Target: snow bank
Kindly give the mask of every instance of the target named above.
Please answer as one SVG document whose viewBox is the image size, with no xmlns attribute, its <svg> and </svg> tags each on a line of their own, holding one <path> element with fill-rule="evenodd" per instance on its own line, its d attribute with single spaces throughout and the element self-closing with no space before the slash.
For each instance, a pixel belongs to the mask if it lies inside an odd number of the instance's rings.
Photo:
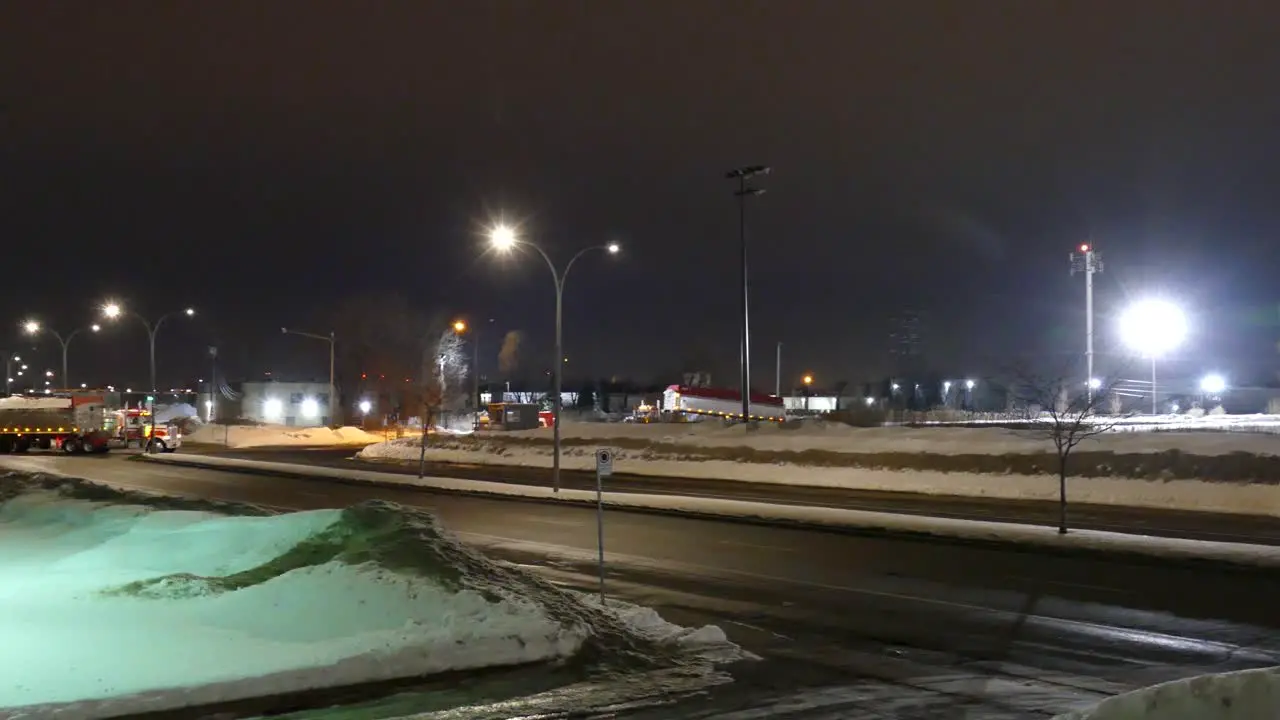
<svg viewBox="0 0 1280 720">
<path fill-rule="evenodd" d="M 651 446 L 638 449 L 614 448 L 615 472 L 650 476 L 713 479 L 757 483 L 1024 500 L 1057 500 L 1059 484 L 1050 460 L 1030 457 L 1019 466 L 1001 464 L 1008 458 L 992 458 L 987 473 L 938 470 L 877 467 L 875 456 L 865 465 L 839 465 L 822 458 L 822 464 L 781 463 L 728 460 Z M 1224 482 L 1212 477 L 1209 464 L 1185 457 L 1176 458 L 1187 472 L 1202 475 L 1204 479 L 1168 477 L 1155 455 L 1146 468 L 1142 457 L 1125 469 L 1141 471 L 1142 476 L 1108 476 L 1112 471 L 1119 475 L 1120 465 L 1109 455 L 1088 468 L 1077 458 L 1067 488 L 1072 502 L 1243 514 L 1280 516 L 1280 484 L 1273 482 Z M 551 447 L 542 445 L 461 442 L 437 438 L 428 444 L 427 461 L 551 468 Z M 418 439 L 408 438 L 371 445 L 357 455 L 364 460 L 418 461 L 420 449 Z M 566 470 L 593 471 L 595 445 L 571 445 L 563 448 L 561 462 Z M 931 433 L 946 434 L 952 430 L 927 430 Z M 1227 463 L 1232 470 L 1241 466 Z"/>
<path fill-rule="evenodd" d="M 1280 717 L 1280 670 L 1272 667 L 1224 674 L 1201 676 L 1161 684 L 1106 699 L 1091 709 L 1060 715 L 1054 720 L 1249 720 Z"/>
<path fill-rule="evenodd" d="M 186 403 L 179 403 L 175 404 L 169 404 L 157 405 L 155 411 L 156 423 L 168 423 L 177 420 L 188 418 L 192 418 L 199 420 L 200 416 L 199 412 L 193 405 Z"/>
<path fill-rule="evenodd" d="M 249 697 L 443 672 L 538 662 L 572 655 L 589 643 L 597 647 L 660 647 L 660 643 L 572 595 L 519 570 L 489 561 L 443 532 L 428 514 L 374 501 L 346 509 L 251 517 L 125 503 L 105 488 L 72 483 L 53 488 L 0 477 L 0 639 L 0 717 L 103 717 L 182 708 Z"/>
<path fill-rule="evenodd" d="M 303 428 L 274 425 L 251 426 L 214 424 L 202 426 L 184 438 L 187 443 L 199 443 L 237 448 L 280 446 L 355 446 L 383 442 L 384 436 L 369 433 L 359 428 L 348 426 L 335 429 L 324 427 Z"/>
<path fill-rule="evenodd" d="M 813 506 L 798 506 L 691 496 L 679 496 L 618 492 L 603 493 L 604 503 L 610 507 L 693 513 L 701 516 L 756 519 L 776 522 L 860 529 L 900 534 L 1028 545 L 1048 549 L 1133 554 L 1166 560 L 1191 560 L 1220 562 L 1252 567 L 1280 569 L 1280 546 L 1190 540 L 1101 531 L 1075 530 L 1066 535 L 1058 535 L 1056 528 L 1003 522 L 965 520 Z M 595 491 L 563 489 L 556 493 L 549 487 L 438 477 L 417 478 L 410 475 L 361 471 L 211 456 L 154 455 L 145 457 L 146 461 L 217 468 L 234 467 L 246 470 L 360 482 L 414 485 L 440 490 L 595 505 Z"/>
</svg>

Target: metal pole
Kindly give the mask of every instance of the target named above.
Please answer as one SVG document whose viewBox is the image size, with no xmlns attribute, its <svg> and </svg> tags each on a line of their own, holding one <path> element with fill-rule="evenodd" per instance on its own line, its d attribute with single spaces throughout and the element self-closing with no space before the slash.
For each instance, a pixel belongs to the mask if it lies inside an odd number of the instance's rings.
<svg viewBox="0 0 1280 720">
<path fill-rule="evenodd" d="M 481 406 L 480 389 L 479 381 L 480 377 L 478 364 L 479 362 L 479 329 L 473 327 L 473 363 L 472 370 L 473 382 L 472 395 L 475 411 L 479 412 Z M 473 416 L 473 425 L 475 419 Z"/>
<path fill-rule="evenodd" d="M 750 416 L 749 406 L 750 402 L 749 309 L 748 256 L 746 236 L 745 205 L 746 199 L 746 175 L 739 177 L 740 185 L 738 197 L 739 205 L 741 269 L 741 312 L 740 379 L 743 422 L 748 421 Z"/>
<path fill-rule="evenodd" d="M 1151 383 L 1152 399 L 1152 414 L 1157 416 L 1158 412 L 1157 387 L 1156 362 L 1156 357 L 1153 353 L 1151 357 L 1151 375 L 1152 379 Z"/>
<path fill-rule="evenodd" d="M 335 333 L 331 331 L 329 339 L 330 343 L 329 384 L 330 391 L 329 396 L 329 425 L 337 425 L 336 412 L 337 405 L 336 400 L 335 367 L 336 344 Z"/>
<path fill-rule="evenodd" d="M 560 488 L 561 446 L 561 391 L 563 358 L 562 335 L 562 303 L 564 280 L 567 275 L 567 270 L 565 276 L 555 277 L 556 285 L 555 362 L 553 376 L 553 492 L 558 493 Z"/>
<path fill-rule="evenodd" d="M 62 379 L 63 387 L 68 389 L 71 387 L 68 375 L 68 353 L 69 339 L 66 341 L 62 341 L 60 337 L 59 340 L 62 346 Z"/>
<path fill-rule="evenodd" d="M 604 553 L 604 524 L 602 490 L 602 475 L 598 464 L 597 466 L 596 478 L 597 500 L 597 529 L 598 551 L 599 594 L 602 608 L 605 602 L 605 576 Z"/>
<path fill-rule="evenodd" d="M 782 351 L 782 342 L 778 342 L 776 349 L 775 376 L 775 397 L 781 397 L 781 373 Z"/>
<path fill-rule="evenodd" d="M 1091 248 L 1086 254 L 1086 344 L 1086 356 L 1087 374 L 1086 378 L 1087 398 L 1090 408 L 1093 401 L 1093 379 L 1094 375 L 1093 364 L 1093 253 Z"/>
</svg>

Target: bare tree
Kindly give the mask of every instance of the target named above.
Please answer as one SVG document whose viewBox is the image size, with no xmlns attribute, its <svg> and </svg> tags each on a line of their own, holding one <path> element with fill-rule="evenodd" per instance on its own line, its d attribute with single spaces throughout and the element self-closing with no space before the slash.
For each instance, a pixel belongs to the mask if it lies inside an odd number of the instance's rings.
<svg viewBox="0 0 1280 720">
<path fill-rule="evenodd" d="M 1100 415 L 1099 408 L 1112 407 L 1109 400 L 1114 394 L 1116 380 L 1091 388 L 1078 380 L 1072 381 L 1070 374 L 1040 375 L 1023 368 L 1013 370 L 1010 386 L 1012 398 L 1028 423 L 1027 432 L 1030 436 L 1051 441 L 1056 451 L 1057 471 L 1059 482 L 1059 534 L 1067 534 L 1067 479 L 1069 475 L 1069 461 L 1073 450 L 1084 441 L 1113 430 L 1126 416 L 1120 414 Z"/>
<path fill-rule="evenodd" d="M 421 373 L 422 431 L 420 447 L 419 478 L 425 475 L 425 453 L 429 430 L 444 418 L 447 412 L 460 410 L 465 406 L 469 393 L 465 381 L 467 377 L 468 366 L 462 338 L 451 327 L 441 332 L 435 342 L 428 342 L 423 352 Z"/>
</svg>

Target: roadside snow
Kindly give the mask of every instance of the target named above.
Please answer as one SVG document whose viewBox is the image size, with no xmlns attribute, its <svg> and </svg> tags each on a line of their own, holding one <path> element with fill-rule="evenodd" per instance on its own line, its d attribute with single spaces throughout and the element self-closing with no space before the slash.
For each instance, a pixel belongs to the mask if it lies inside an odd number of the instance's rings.
<svg viewBox="0 0 1280 720">
<path fill-rule="evenodd" d="M 855 527 L 868 530 L 1018 544 L 1049 548 L 1131 553 L 1167 559 L 1194 559 L 1280 569 L 1280 547 L 1178 539 L 1077 529 L 1064 536 L 1051 527 L 918 516 L 823 507 L 785 505 L 711 498 L 606 492 L 603 499 L 608 506 L 621 509 L 634 508 L 698 514 L 703 516 L 753 519 L 835 527 Z M 171 455 L 146 457 L 152 462 L 213 467 L 229 467 L 353 481 L 415 485 L 439 490 L 529 498 L 595 505 L 595 492 L 563 489 L 557 493 L 547 487 L 435 477 L 420 479 L 407 475 L 246 460 L 212 456 Z"/>
<path fill-rule="evenodd" d="M 1059 715 L 1055 720 L 1249 720 L 1280 717 L 1280 670 L 1272 667 L 1224 674 L 1201 676 L 1161 684 L 1106 699 L 1091 709 Z"/>
<path fill-rule="evenodd" d="M 1031 475 L 925 471 L 902 471 L 856 467 L 741 462 L 729 460 L 681 459 L 679 455 L 665 455 L 654 449 L 637 450 L 614 448 L 614 465 L 616 472 L 655 476 L 714 479 L 756 483 L 1009 499 L 1054 500 L 1058 495 L 1058 478 L 1049 474 Z M 1280 516 L 1280 484 L 1210 482 L 1199 480 L 1176 480 L 1098 477 L 1071 477 L 1068 490 L 1073 501 L 1098 504 L 1179 509 L 1256 515 L 1261 514 Z M 536 467 L 551 467 L 551 448 L 544 446 L 487 446 L 487 450 L 466 450 L 438 443 L 427 447 L 427 461 Z M 408 438 L 369 446 L 357 455 L 362 459 L 418 460 L 420 449 L 417 439 Z M 562 449 L 561 465 L 568 470 L 592 471 L 595 467 L 594 446 L 573 445 Z M 942 435 L 956 431 L 948 429 L 920 431 Z"/>
<path fill-rule="evenodd" d="M 274 425 L 253 426 L 216 424 L 202 426 L 184 438 L 186 443 L 199 443 L 237 448 L 280 446 L 356 446 L 382 442 L 384 436 L 369 433 L 359 428 L 348 426 L 335 429 L 324 427 L 303 428 Z"/>
<path fill-rule="evenodd" d="M 433 543 L 439 558 L 451 558 L 463 565 L 395 573 L 372 561 L 354 562 L 314 546 L 317 537 L 335 538 L 340 551 L 344 535 L 369 541 L 347 511 L 315 511 L 272 517 L 227 517 L 205 512 L 157 510 L 135 505 L 111 505 L 69 499 L 55 492 L 35 489 L 0 505 L 0 639 L 0 717 L 97 717 L 139 713 L 268 694 L 456 670 L 540 661 L 574 654 L 592 631 L 517 587 L 488 578 L 489 566 L 431 533 L 432 527 L 405 525 L 408 538 Z M 363 511 L 378 522 L 397 522 L 394 506 L 382 504 Z"/>
</svg>

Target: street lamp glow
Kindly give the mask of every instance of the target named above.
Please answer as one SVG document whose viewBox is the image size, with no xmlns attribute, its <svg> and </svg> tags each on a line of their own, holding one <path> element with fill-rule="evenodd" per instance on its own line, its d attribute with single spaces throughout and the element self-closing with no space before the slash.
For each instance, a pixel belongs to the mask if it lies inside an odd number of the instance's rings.
<svg viewBox="0 0 1280 720">
<path fill-rule="evenodd" d="M 491 229 L 489 233 L 490 243 L 497 249 L 501 251 L 507 251 L 513 248 L 517 242 L 517 237 L 513 228 L 504 224 L 498 224 Z"/>
<path fill-rule="evenodd" d="M 814 379 L 812 375 L 805 374 L 802 379 L 803 384 L 807 386 L 812 384 Z"/>
<path fill-rule="evenodd" d="M 23 326 L 25 332 L 29 334 L 35 334 L 39 332 L 41 328 L 40 324 L 36 321 L 30 320 L 25 322 Z"/>
<path fill-rule="evenodd" d="M 1120 318 L 1120 328 L 1123 340 L 1135 350 L 1148 357 L 1156 358 L 1168 352 L 1182 343 L 1187 333 L 1187 323 L 1185 315 L 1179 307 L 1163 300 L 1145 300 L 1130 306 Z"/>
<path fill-rule="evenodd" d="M 621 249 L 620 245 L 616 242 L 612 242 L 606 246 L 606 250 L 611 254 L 618 254 Z"/>
<path fill-rule="evenodd" d="M 456 320 L 452 325 L 454 331 L 459 334 L 463 333 L 467 330 L 467 325 L 465 321 L 461 320 Z"/>
<path fill-rule="evenodd" d="M 1094 377 L 1096 378 L 1090 378 L 1087 383 L 1089 388 L 1095 390 L 1100 389 L 1102 385 L 1101 379 Z"/>
<path fill-rule="evenodd" d="M 1227 383 L 1224 377 L 1218 374 L 1209 374 L 1202 378 L 1200 382 L 1200 387 L 1202 392 L 1210 394 L 1219 394 L 1225 391 Z"/>
<path fill-rule="evenodd" d="M 90 326 L 91 331 L 95 332 L 99 332 L 101 329 L 101 325 L 96 323 L 95 323 Z"/>
<path fill-rule="evenodd" d="M 104 316 L 110 319 L 114 319 L 118 317 L 122 314 L 122 309 L 119 304 L 112 302 L 104 305 L 102 311 Z"/>
<path fill-rule="evenodd" d="M 974 380 L 970 379 L 965 381 L 965 386 L 967 390 L 973 390 L 976 384 Z"/>
<path fill-rule="evenodd" d="M 195 312 L 194 308 L 189 307 L 184 310 L 185 314 L 189 317 L 194 316 Z"/>
</svg>

